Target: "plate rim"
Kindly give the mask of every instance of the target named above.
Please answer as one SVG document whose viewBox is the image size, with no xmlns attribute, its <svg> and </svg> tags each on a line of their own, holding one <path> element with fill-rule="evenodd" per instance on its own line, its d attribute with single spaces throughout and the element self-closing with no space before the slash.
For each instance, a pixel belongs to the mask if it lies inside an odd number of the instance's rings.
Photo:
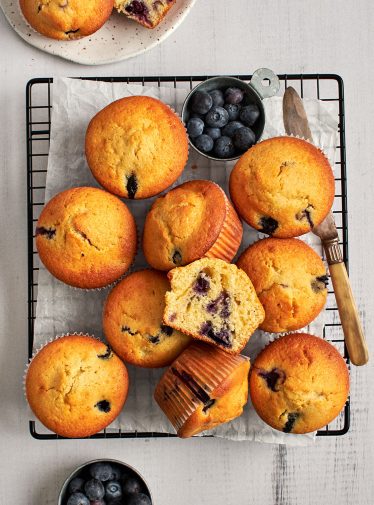
<svg viewBox="0 0 374 505">
<path fill-rule="evenodd" d="M 145 53 L 160 44 L 172 34 L 182 23 L 188 15 L 198 0 L 185 0 L 189 3 L 181 10 L 180 15 L 177 15 L 174 23 L 163 33 L 149 44 L 135 50 L 127 54 L 109 58 L 104 58 L 99 61 L 93 61 L 92 59 L 88 61 L 84 58 L 77 58 L 61 54 L 53 48 L 41 47 L 37 44 L 25 33 L 14 24 L 4 4 L 6 0 L 0 0 L 0 7 L 6 20 L 13 31 L 25 42 L 38 50 L 77 64 L 91 66 L 91 67 L 119 62 L 132 58 Z M 29 27 L 25 19 L 25 28 Z M 46 41 L 53 40 L 46 37 Z M 173 6 L 177 8 L 177 3 Z M 17 2 L 20 0 L 15 0 L 13 1 Z"/>
</svg>

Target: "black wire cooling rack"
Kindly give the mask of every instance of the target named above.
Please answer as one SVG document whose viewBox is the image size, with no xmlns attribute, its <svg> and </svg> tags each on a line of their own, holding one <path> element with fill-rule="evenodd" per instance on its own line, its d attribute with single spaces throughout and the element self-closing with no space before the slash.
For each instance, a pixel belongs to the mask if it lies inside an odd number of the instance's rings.
<svg viewBox="0 0 374 505">
<path fill-rule="evenodd" d="M 27 177 L 28 258 L 28 349 L 29 359 L 32 356 L 36 310 L 38 279 L 38 260 L 35 245 L 35 227 L 44 202 L 44 195 L 47 167 L 51 126 L 51 110 L 52 106 L 51 95 L 53 84 L 53 78 L 37 78 L 28 82 L 26 90 Z M 345 134 L 344 99 L 344 89 L 341 77 L 333 74 L 284 74 L 279 76 L 281 83 L 281 92 L 289 85 L 293 86 L 303 98 L 317 98 L 326 102 L 338 102 L 339 142 L 334 170 L 336 190 L 333 211 L 339 235 L 345 263 L 348 270 L 348 245 Z M 84 78 L 91 80 L 140 84 L 153 86 L 192 87 L 212 76 L 169 76 L 167 77 L 127 77 L 105 78 Z M 322 336 L 336 346 L 349 364 L 348 354 L 344 342 L 344 337 L 333 290 L 329 290 L 326 311 L 326 321 Z M 349 430 L 350 418 L 349 400 L 339 417 L 332 423 L 318 432 L 318 436 L 336 436 L 345 434 Z M 129 432 L 105 430 L 89 438 L 127 438 L 174 437 L 170 434 L 147 432 Z M 29 421 L 30 434 L 37 439 L 54 439 L 63 438 L 53 433 L 45 431 L 41 424 Z M 251 75 L 234 76 L 247 82 L 251 80 Z"/>
</svg>

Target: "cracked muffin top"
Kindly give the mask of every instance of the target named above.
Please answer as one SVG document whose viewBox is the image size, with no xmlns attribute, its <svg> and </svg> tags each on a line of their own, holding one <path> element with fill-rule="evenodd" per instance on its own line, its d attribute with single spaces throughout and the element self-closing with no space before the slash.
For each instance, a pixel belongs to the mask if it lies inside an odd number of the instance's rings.
<svg viewBox="0 0 374 505">
<path fill-rule="evenodd" d="M 60 40 L 70 40 L 82 38 L 95 32 L 105 23 L 110 16 L 114 5 L 114 0 L 85 0 L 84 2 L 80 0 L 20 0 L 20 6 L 23 14 L 30 26 L 40 33 L 48 37 Z"/>
<path fill-rule="evenodd" d="M 43 209 L 36 226 L 36 246 L 41 260 L 50 273 L 60 280 L 72 286 L 88 289 L 104 287 L 113 282 L 123 275 L 131 265 L 135 256 L 137 244 L 137 236 L 134 218 L 124 203 L 114 196 L 100 189 L 91 187 L 81 187 L 68 189 L 58 194 L 47 203 Z"/>
<path fill-rule="evenodd" d="M 335 347 L 321 338 L 303 333 L 293 333 L 280 338 L 269 344 L 258 356 L 252 366 L 249 385 L 251 399 L 254 407 L 259 415 L 267 424 L 280 431 L 287 433 L 307 433 L 320 429 L 336 418 L 344 406 L 348 396 L 349 388 L 349 374 L 345 361 Z"/>
<path fill-rule="evenodd" d="M 92 337 L 77 335 L 68 335 L 50 342 L 41 349 L 32 360 L 27 371 L 25 387 L 27 399 L 33 412 L 46 427 L 61 436 L 72 438 L 90 436 L 105 428 L 118 416 L 126 401 L 128 390 L 128 375 L 126 367 L 118 357 L 102 342 Z"/>
<path fill-rule="evenodd" d="M 176 430 L 179 437 L 184 438 L 193 436 L 203 431 L 212 429 L 241 415 L 248 398 L 248 375 L 250 367 L 249 358 L 241 355 L 230 355 L 221 350 L 202 343 L 194 342 L 175 360 L 162 377 L 156 387 L 154 397 L 156 401 Z"/>
<path fill-rule="evenodd" d="M 165 104 L 159 100 L 145 96 L 131 96 L 116 101 L 110 104 L 95 115 L 89 124 L 86 134 L 85 148 L 87 161 L 93 175 L 100 184 L 109 191 L 119 196 L 131 199 L 144 199 L 155 195 L 164 190 L 177 180 L 181 174 L 186 164 L 188 156 L 188 141 L 185 128 L 177 115 Z"/>
<path fill-rule="evenodd" d="M 190 342 L 191 338 L 163 323 L 163 314 L 165 306 L 165 293 L 171 288 L 166 274 L 153 270 L 140 270 L 129 275 L 113 288 L 106 301 L 103 316 L 103 328 L 108 342 L 119 356 L 125 361 L 138 366 L 150 368 L 167 366 L 181 353 Z"/>
<path fill-rule="evenodd" d="M 246 222 L 259 231 L 276 237 L 287 238 L 299 236 L 308 232 L 315 226 L 321 223 L 331 209 L 333 203 L 335 183 L 333 173 L 328 160 L 320 150 L 308 142 L 297 138 L 289 137 L 276 137 L 259 143 L 248 150 L 237 162 L 230 176 L 230 194 L 237 211 Z"/>
<path fill-rule="evenodd" d="M 245 250 L 238 260 L 237 266 L 246 272 L 253 284 L 259 299 L 265 310 L 265 319 L 260 326 L 262 330 L 270 332 L 285 332 L 302 328 L 315 319 L 326 303 L 328 278 L 325 266 L 318 254 L 310 247 L 299 239 L 288 239 L 266 238 L 255 243 Z"/>
<path fill-rule="evenodd" d="M 119 12 L 124 14 L 131 19 L 148 28 L 152 29 L 156 27 L 166 15 L 169 10 L 174 4 L 176 0 L 114 0 L 115 7 Z"/>
<path fill-rule="evenodd" d="M 185 265 L 203 257 L 215 257 L 231 261 L 239 248 L 242 236 L 242 225 L 236 213 L 224 192 L 218 185 L 211 181 L 203 180 L 194 180 L 185 183 L 173 189 L 155 201 L 146 217 L 143 238 L 143 249 L 147 262 L 154 268 L 167 271 L 177 266 Z"/>
</svg>

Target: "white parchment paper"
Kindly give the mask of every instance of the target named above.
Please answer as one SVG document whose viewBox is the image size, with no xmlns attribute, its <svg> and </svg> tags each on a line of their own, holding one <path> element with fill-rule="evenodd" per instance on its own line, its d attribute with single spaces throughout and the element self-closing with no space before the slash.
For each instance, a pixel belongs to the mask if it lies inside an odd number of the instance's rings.
<svg viewBox="0 0 374 505">
<path fill-rule="evenodd" d="M 146 95 L 161 99 L 179 113 L 188 90 L 171 87 L 152 87 L 61 78 L 56 78 L 53 85 L 53 103 L 50 147 L 45 196 L 45 202 L 62 190 L 76 186 L 98 186 L 87 165 L 84 154 L 84 139 L 88 123 L 97 112 L 114 100 L 131 95 Z M 58 281 L 40 264 L 35 328 L 34 347 L 38 347 L 52 337 L 70 332 L 82 332 L 103 338 L 101 317 L 103 303 L 110 289 L 87 291 L 72 288 Z M 174 433 L 173 428 L 153 399 L 154 387 L 164 370 L 149 370 L 128 366 L 131 382 L 128 400 L 122 413 L 110 427 L 127 431 Z M 314 441 L 314 434 L 302 435 L 285 434 L 274 430 L 260 420 L 249 401 L 241 417 L 214 430 L 209 434 L 235 440 L 249 440 L 296 445 L 305 445 Z M 338 111 L 336 103 L 324 103 L 314 99 L 305 99 L 304 103 L 315 143 L 323 149 L 334 167 L 338 125 Z M 210 161 L 191 150 L 188 165 L 174 186 L 191 179 L 211 179 L 221 185 L 228 195 L 228 178 L 234 163 L 227 163 Z M 263 138 L 285 134 L 282 116 L 282 98 L 275 97 L 264 100 L 267 121 Z M 141 234 L 145 216 L 155 198 L 141 201 L 131 200 L 126 202 L 136 219 Z M 244 353 L 253 358 L 273 336 L 258 330 L 251 338 Z M 244 239 L 239 253 L 261 235 L 245 224 Z M 312 334 L 321 335 L 324 318 L 323 312 L 306 330 Z M 302 237 L 321 254 L 321 247 L 316 237 L 310 234 Z M 139 249 L 133 269 L 145 267 L 146 263 Z"/>
</svg>

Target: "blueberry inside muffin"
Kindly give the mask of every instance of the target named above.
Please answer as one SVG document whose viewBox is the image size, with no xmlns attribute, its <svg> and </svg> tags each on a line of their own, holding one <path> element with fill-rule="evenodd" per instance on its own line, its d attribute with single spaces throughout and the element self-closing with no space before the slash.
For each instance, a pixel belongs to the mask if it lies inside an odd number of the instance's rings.
<svg viewBox="0 0 374 505">
<path fill-rule="evenodd" d="M 196 261 L 185 267 L 181 267 L 171 270 L 168 275 L 171 281 L 171 290 L 166 295 L 166 306 L 164 314 L 164 323 L 180 330 L 196 338 L 218 346 L 231 353 L 238 353 L 246 344 L 250 336 L 262 321 L 264 317 L 264 311 L 258 299 L 252 284 L 247 275 L 235 266 L 218 259 L 206 259 Z"/>
<path fill-rule="evenodd" d="M 157 26 L 165 16 L 176 0 L 115 0 L 115 7 L 118 11 L 124 14 L 131 19 L 148 28 L 153 28 Z"/>
</svg>

